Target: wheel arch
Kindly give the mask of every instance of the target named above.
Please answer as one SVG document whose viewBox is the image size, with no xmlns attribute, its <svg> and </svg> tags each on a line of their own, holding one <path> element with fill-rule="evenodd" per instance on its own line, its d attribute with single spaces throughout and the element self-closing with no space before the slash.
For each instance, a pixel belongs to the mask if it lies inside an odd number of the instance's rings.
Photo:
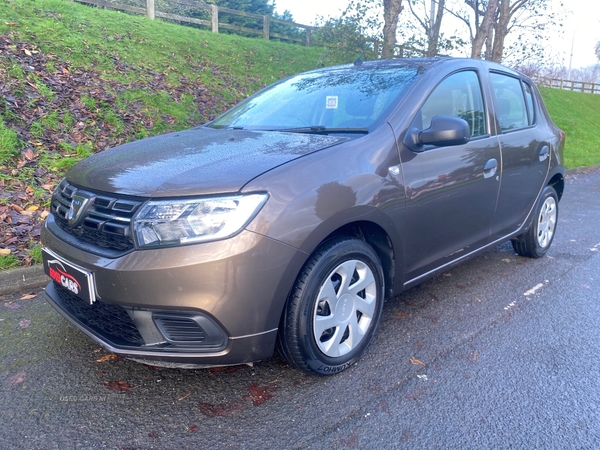
<svg viewBox="0 0 600 450">
<path fill-rule="evenodd" d="M 557 173 L 549 180 L 548 185 L 553 187 L 557 194 L 559 202 L 560 201 L 562 197 L 564 190 L 564 178 L 562 174 L 561 173 Z"/>
<path fill-rule="evenodd" d="M 343 236 L 356 237 L 368 243 L 374 250 L 380 259 L 384 275 L 385 291 L 385 299 L 389 298 L 398 293 L 398 289 L 402 289 L 403 283 L 402 277 L 396 274 L 396 269 L 402 265 L 399 256 L 399 248 L 393 244 L 394 241 L 382 226 L 372 221 L 356 220 L 342 225 L 330 231 L 312 244 L 310 250 L 297 253 L 303 255 L 302 260 L 293 261 L 290 265 L 290 273 L 285 284 L 285 291 L 280 290 L 282 300 L 273 302 L 273 308 L 278 308 L 270 313 L 271 318 L 277 317 L 279 326 L 284 315 L 286 305 L 297 279 L 306 263 L 315 250 L 324 243 L 337 237 Z"/>
<path fill-rule="evenodd" d="M 396 279 L 396 270 L 397 260 L 396 253 L 391 238 L 382 227 L 373 222 L 365 221 L 358 221 L 346 224 L 335 230 L 323 239 L 316 248 L 331 239 L 342 236 L 350 236 L 358 238 L 364 241 L 374 249 L 378 256 L 382 265 L 385 285 L 385 298 L 391 297 L 394 292 L 394 283 Z"/>
</svg>

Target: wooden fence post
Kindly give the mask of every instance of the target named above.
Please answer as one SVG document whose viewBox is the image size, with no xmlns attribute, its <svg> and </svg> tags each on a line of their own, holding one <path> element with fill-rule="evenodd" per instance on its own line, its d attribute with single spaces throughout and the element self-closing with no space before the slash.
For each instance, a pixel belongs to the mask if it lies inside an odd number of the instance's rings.
<svg viewBox="0 0 600 450">
<path fill-rule="evenodd" d="M 218 7 L 218 6 L 213 4 L 211 6 L 211 11 L 212 31 L 214 33 L 218 33 L 219 31 Z"/>
<path fill-rule="evenodd" d="M 147 16 L 150 20 L 154 20 L 155 18 L 155 9 L 154 0 L 146 0 L 146 12 Z"/>
<path fill-rule="evenodd" d="M 305 32 L 306 42 L 305 40 L 306 46 L 311 46 L 311 34 L 312 28 L 310 27 L 306 27 Z"/>
<path fill-rule="evenodd" d="M 267 16 L 263 16 L 263 38 L 267 40 L 269 40 L 270 36 L 270 17 Z"/>
</svg>

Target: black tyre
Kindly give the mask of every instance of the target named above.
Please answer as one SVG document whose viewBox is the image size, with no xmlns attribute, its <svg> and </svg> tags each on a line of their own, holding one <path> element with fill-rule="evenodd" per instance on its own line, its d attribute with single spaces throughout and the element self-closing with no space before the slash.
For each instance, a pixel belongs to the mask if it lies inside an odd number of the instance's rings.
<svg viewBox="0 0 600 450">
<path fill-rule="evenodd" d="M 283 314 L 278 343 L 280 352 L 290 364 L 308 373 L 322 375 L 330 375 L 341 372 L 355 362 L 368 345 L 378 324 L 383 304 L 384 280 L 380 260 L 371 246 L 359 239 L 348 237 L 340 237 L 326 242 L 313 253 L 299 274 Z"/>
<path fill-rule="evenodd" d="M 512 240 L 513 248 L 519 255 L 532 258 L 538 258 L 544 256 L 550 247 L 553 240 L 556 228 L 558 216 L 558 198 L 555 189 L 548 185 L 543 191 L 533 214 L 532 224 L 526 232 Z"/>
</svg>

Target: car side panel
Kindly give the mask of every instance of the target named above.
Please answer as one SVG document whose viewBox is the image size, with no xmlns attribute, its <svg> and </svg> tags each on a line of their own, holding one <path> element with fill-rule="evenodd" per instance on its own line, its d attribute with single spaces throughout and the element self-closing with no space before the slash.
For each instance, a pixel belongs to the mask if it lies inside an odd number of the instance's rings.
<svg viewBox="0 0 600 450">
<path fill-rule="evenodd" d="M 549 130 L 543 124 L 532 128 L 528 128 L 504 134 L 498 136 L 502 152 L 502 177 L 497 208 L 492 227 L 492 237 L 499 237 L 512 233 L 522 226 L 546 182 L 550 165 L 550 155 L 544 160 L 540 161 L 540 153 L 544 147 L 549 148 Z"/>
<path fill-rule="evenodd" d="M 246 192 L 267 190 L 271 196 L 263 209 L 247 229 L 266 236 L 299 249 L 307 255 L 311 254 L 322 241 L 345 225 L 357 222 L 370 222 L 382 228 L 390 238 L 394 251 L 401 248 L 401 238 L 404 225 L 405 192 L 394 135 L 387 124 L 375 130 L 367 139 L 358 139 L 311 154 L 279 167 L 254 180 L 244 187 Z"/>
<path fill-rule="evenodd" d="M 414 155 L 409 149 L 403 148 L 402 152 L 407 192 L 407 208 L 406 231 L 410 237 L 405 243 L 406 279 L 412 279 L 488 243 L 490 226 L 495 209 L 499 186 L 497 175 L 484 179 L 484 167 L 488 161 L 495 160 L 500 164 L 500 154 L 496 137 L 485 137 L 460 146 L 433 148 Z"/>
</svg>

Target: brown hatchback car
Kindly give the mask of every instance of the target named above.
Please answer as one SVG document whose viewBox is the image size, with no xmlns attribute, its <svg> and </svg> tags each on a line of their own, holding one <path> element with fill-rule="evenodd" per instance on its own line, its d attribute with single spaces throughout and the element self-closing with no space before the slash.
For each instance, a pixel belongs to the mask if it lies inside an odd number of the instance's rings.
<svg viewBox="0 0 600 450">
<path fill-rule="evenodd" d="M 252 362 L 270 357 L 276 348 L 296 368 L 322 376 L 340 372 L 357 360 L 376 331 L 384 300 L 492 246 L 511 240 L 518 255 L 541 258 L 552 244 L 564 182 L 563 152 L 564 134 L 553 124 L 531 79 L 503 66 L 477 60 L 444 58 L 379 61 L 327 68 L 293 76 L 266 88 L 204 126 L 129 143 L 93 156 L 72 167 L 52 197 L 52 210 L 43 231 L 45 271 L 52 279 L 46 289 L 47 299 L 78 328 L 112 352 L 136 360 L 174 367 L 202 367 Z"/>
</svg>

